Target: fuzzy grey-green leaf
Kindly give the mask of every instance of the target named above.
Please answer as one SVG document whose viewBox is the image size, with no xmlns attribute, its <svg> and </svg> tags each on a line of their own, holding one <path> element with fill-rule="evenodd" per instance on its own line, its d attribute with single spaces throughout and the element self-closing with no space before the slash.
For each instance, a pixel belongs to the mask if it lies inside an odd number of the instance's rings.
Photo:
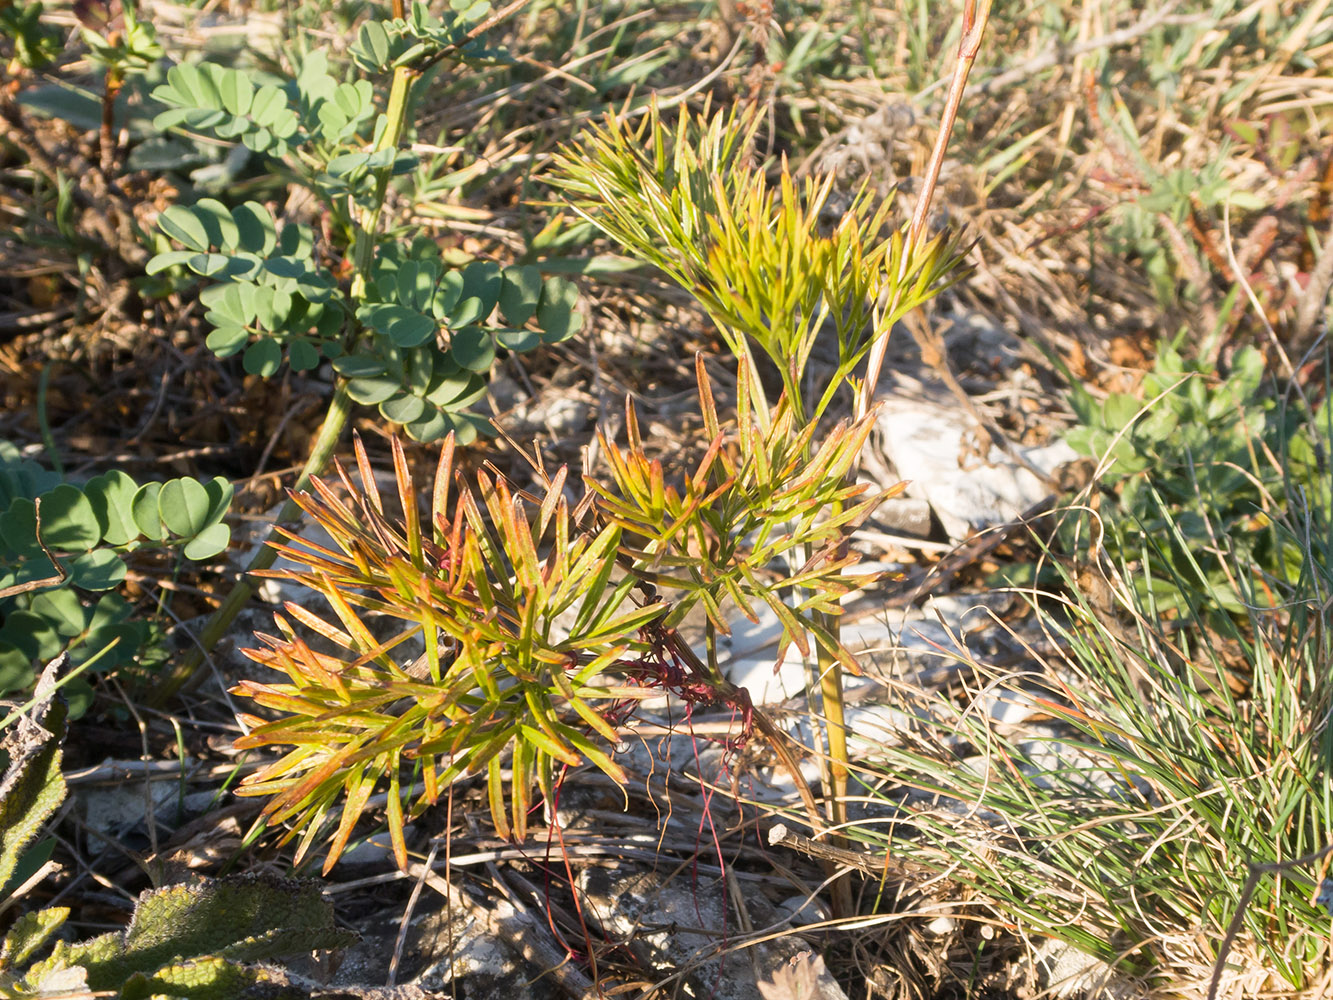
<svg viewBox="0 0 1333 1000">
<path fill-rule="evenodd" d="M 158 225 L 168 236 L 192 250 L 206 253 L 210 248 L 208 234 L 201 220 L 186 206 L 172 205 L 159 214 Z"/>
<path fill-rule="evenodd" d="M 36 700 L 30 714 L 21 717 L 7 728 L 0 742 L 0 756 L 6 763 L 5 773 L 0 779 L 0 887 L 7 883 L 22 851 L 65 796 L 65 784 L 61 771 L 60 737 L 63 733 L 64 708 L 52 701 L 56 676 L 64 661 L 63 657 L 46 666 L 38 686 Z"/>
</svg>

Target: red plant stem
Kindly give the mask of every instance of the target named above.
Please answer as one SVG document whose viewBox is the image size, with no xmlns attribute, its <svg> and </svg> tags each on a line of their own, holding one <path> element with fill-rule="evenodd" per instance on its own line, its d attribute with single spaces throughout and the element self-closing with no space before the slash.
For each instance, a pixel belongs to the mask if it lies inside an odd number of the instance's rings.
<svg viewBox="0 0 1333 1000">
<path fill-rule="evenodd" d="M 819 806 L 795 759 L 787 747 L 791 737 L 757 706 L 751 706 L 751 713 L 754 724 L 778 758 L 781 765 L 791 776 L 809 817 L 813 829 L 819 832 L 825 828 L 820 816 Z M 699 678 L 705 678 L 719 700 L 734 705 L 738 696 L 743 693 L 748 701 L 748 694 L 709 668 L 674 629 L 663 629 L 664 636 L 670 645 L 672 654 L 682 662 Z"/>
</svg>

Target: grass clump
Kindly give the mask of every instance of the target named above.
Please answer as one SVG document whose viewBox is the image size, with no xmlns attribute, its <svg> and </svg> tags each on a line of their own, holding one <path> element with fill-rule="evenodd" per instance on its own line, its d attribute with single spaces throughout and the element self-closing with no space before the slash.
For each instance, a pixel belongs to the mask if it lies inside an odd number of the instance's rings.
<svg viewBox="0 0 1333 1000">
<path fill-rule="evenodd" d="M 1333 816 L 1328 780 L 1333 702 L 1333 572 L 1329 558 L 1333 505 L 1306 464 L 1329 431 L 1327 405 L 1291 428 L 1286 451 L 1267 452 L 1261 436 L 1253 448 L 1271 466 L 1261 475 L 1214 451 L 1194 456 L 1194 494 L 1162 499 L 1172 470 L 1158 467 L 1153 487 L 1078 515 L 1081 530 L 1108 539 L 1102 574 L 1061 570 L 1064 596 L 1029 591 L 1041 624 L 1041 640 L 1029 637 L 1043 670 L 1015 675 L 972 663 L 977 687 L 961 702 L 932 699 L 917 731 L 883 752 L 880 775 L 888 784 L 918 790 L 907 797 L 911 835 L 894 839 L 894 854 L 946 869 L 1007 927 L 1063 940 L 1128 974 L 1172 992 L 1207 989 L 1216 965 L 1229 990 L 1280 996 L 1310 988 L 1328 960 L 1328 913 L 1316 902 Z M 1208 486 L 1238 471 L 1254 495 L 1249 516 L 1262 516 L 1275 547 L 1266 550 L 1233 524 L 1243 500 L 1219 510 Z M 1207 557 L 1233 588 L 1224 615 L 1195 546 L 1201 530 L 1211 546 Z M 1024 712 L 1020 725 L 998 721 L 997 704 Z M 1154 521 L 1149 525 L 1140 504 L 1149 503 Z M 1283 553 L 1274 565 L 1263 552 Z"/>
</svg>

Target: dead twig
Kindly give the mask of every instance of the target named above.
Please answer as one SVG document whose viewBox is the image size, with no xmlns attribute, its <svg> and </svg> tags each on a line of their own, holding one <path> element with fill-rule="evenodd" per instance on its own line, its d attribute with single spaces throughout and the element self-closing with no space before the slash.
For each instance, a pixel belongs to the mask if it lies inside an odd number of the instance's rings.
<svg viewBox="0 0 1333 1000">
<path fill-rule="evenodd" d="M 887 854 L 883 855 L 862 852 L 836 847 L 796 834 L 784 824 L 778 823 L 768 831 L 768 842 L 771 847 L 786 847 L 822 861 L 860 871 L 876 878 L 898 883 L 924 883 L 938 878 L 939 873 L 922 864 L 894 858 Z"/>
</svg>

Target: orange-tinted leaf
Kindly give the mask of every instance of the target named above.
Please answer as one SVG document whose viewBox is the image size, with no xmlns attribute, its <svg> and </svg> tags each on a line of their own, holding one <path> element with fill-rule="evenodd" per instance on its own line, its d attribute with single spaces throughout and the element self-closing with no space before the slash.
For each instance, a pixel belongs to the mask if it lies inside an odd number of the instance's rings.
<svg viewBox="0 0 1333 1000">
<path fill-rule="evenodd" d="M 353 441 L 355 458 L 364 496 L 369 499 L 375 510 L 383 513 L 383 504 L 378 490 L 378 486 L 361 437 L 359 433 L 354 432 Z"/>
<path fill-rule="evenodd" d="M 400 438 L 395 436 L 391 438 L 391 445 L 395 474 L 404 521 L 403 533 L 407 544 L 407 554 L 413 566 L 419 569 L 423 566 L 422 556 L 423 548 L 416 491 Z"/>
<path fill-rule="evenodd" d="M 343 851 L 356 823 L 362 814 L 375 785 L 374 777 L 366 778 L 364 764 L 354 769 L 344 782 L 345 798 L 340 821 L 330 844 L 324 870 L 326 875 Z"/>
</svg>

